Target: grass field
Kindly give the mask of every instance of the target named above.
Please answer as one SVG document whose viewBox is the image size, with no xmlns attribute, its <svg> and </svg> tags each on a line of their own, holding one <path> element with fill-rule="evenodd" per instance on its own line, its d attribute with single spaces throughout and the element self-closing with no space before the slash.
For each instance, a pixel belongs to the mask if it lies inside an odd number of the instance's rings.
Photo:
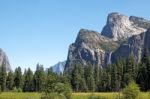
<svg viewBox="0 0 150 99">
<path fill-rule="evenodd" d="M 102 97 L 99 99 L 103 98 L 101 99 L 120 99 L 116 97 L 121 96 L 121 94 L 117 93 L 73 93 L 72 95 L 72 99 L 89 99 L 89 97 L 94 96 L 98 97 L 96 96 Z M 9 92 L 5 92 L 1 94 L 0 95 L 0 99 L 40 99 L 41 95 L 41 93 L 19 93 Z M 137 99 L 150 99 L 150 93 L 146 92 L 148 93 L 141 93 L 139 98 Z"/>
</svg>

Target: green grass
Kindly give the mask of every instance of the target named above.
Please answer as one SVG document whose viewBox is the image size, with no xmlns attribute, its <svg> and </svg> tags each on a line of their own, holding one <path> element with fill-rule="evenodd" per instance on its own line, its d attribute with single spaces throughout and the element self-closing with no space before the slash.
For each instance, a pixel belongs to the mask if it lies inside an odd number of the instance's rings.
<svg viewBox="0 0 150 99">
<path fill-rule="evenodd" d="M 0 95 L 0 99 L 40 99 L 41 95 L 41 93 L 21 93 L 9 92 L 5 92 L 1 94 Z M 73 93 L 72 95 L 72 99 L 87 99 L 91 96 L 94 96 L 92 95 L 102 97 L 102 99 L 104 98 L 105 99 L 120 99 L 115 97 L 121 96 L 121 94 L 117 93 L 112 93 L 114 92 L 110 93 Z M 150 99 L 150 92 L 148 93 L 149 92 L 145 93 L 140 93 L 140 95 L 138 99 Z"/>
<path fill-rule="evenodd" d="M 41 95 L 40 93 L 24 93 L 10 92 L 5 92 L 0 94 L 0 99 L 40 99 Z"/>
</svg>

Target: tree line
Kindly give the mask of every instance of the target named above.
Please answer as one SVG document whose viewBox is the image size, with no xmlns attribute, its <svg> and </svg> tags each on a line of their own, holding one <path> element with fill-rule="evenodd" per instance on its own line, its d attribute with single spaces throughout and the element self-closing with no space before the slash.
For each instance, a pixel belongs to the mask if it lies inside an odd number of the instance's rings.
<svg viewBox="0 0 150 99">
<path fill-rule="evenodd" d="M 52 92 L 56 90 L 54 90 L 57 84 L 58 86 L 63 84 L 65 86 L 69 87 L 68 80 L 64 75 L 58 75 L 51 70 L 53 69 L 49 69 L 45 71 L 42 65 L 38 64 L 37 63 L 36 70 L 33 74 L 33 71 L 29 68 L 24 70 L 24 73 L 22 73 L 21 67 L 17 67 L 14 72 L 12 71 L 10 71 L 7 73 L 5 64 L 3 62 L 2 65 L 0 69 L 0 87 L 1 91 L 15 91 L 32 92 Z"/>
<path fill-rule="evenodd" d="M 113 64 L 108 65 L 106 68 L 102 68 L 99 66 L 93 66 L 89 64 L 85 66 L 77 62 L 75 62 L 73 68 L 70 73 L 59 74 L 59 75 L 53 72 L 51 68 L 45 71 L 42 65 L 38 64 L 37 64 L 35 72 L 34 72 L 29 68 L 24 70 L 24 73 L 22 73 L 21 67 L 17 67 L 13 73 L 13 71 L 7 72 L 6 69 L 5 63 L 2 63 L 1 67 L 0 68 L 0 90 L 3 91 L 12 91 L 14 90 L 26 92 L 43 92 L 43 91 L 48 93 L 57 91 L 61 91 L 58 89 L 66 89 L 66 87 L 71 87 L 74 92 L 95 92 L 93 91 L 100 92 L 108 92 L 112 91 L 115 92 L 120 91 L 132 81 L 135 81 L 139 86 L 142 91 L 146 91 L 150 90 L 150 58 L 146 49 L 144 49 L 143 57 L 142 58 L 140 63 L 136 64 L 136 63 L 132 54 L 126 59 L 120 59 L 116 62 Z"/>
</svg>

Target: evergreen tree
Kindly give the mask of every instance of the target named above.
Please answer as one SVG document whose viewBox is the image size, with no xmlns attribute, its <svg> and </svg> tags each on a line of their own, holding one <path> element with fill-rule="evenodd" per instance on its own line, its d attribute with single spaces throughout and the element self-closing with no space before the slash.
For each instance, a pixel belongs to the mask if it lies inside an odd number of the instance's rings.
<svg viewBox="0 0 150 99">
<path fill-rule="evenodd" d="M 136 72 L 136 66 L 133 55 L 131 54 L 127 60 L 126 63 L 126 72 L 129 73 L 130 76 L 128 76 L 128 81 L 129 79 L 128 83 L 129 82 L 133 80 L 135 81 L 136 79 L 136 75 L 137 77 Z"/>
<path fill-rule="evenodd" d="M 28 72 L 25 72 L 25 76 L 23 90 L 25 92 L 29 92 L 33 91 L 33 73 L 30 68 L 26 71 Z"/>
<path fill-rule="evenodd" d="M 120 60 L 117 60 L 116 64 L 117 72 L 117 79 L 118 85 L 116 87 L 116 91 L 120 91 L 122 87 L 123 75 L 123 64 L 124 66 L 122 59 L 118 59 Z"/>
<path fill-rule="evenodd" d="M 8 90 L 12 90 L 13 89 L 14 81 L 14 75 L 12 71 L 11 70 L 8 74 L 6 81 L 6 86 Z"/>
<path fill-rule="evenodd" d="M 118 85 L 119 82 L 118 81 L 117 68 L 116 64 L 112 64 L 111 78 L 111 85 L 112 89 L 111 87 L 112 91 L 118 91 L 118 87 L 119 83 Z"/>
<path fill-rule="evenodd" d="M 91 67 L 93 66 L 89 64 L 89 65 L 86 66 L 85 70 L 85 74 L 86 84 L 88 88 L 88 91 L 95 91 L 95 84 L 94 75 L 93 71 L 95 71 L 93 69 L 95 68 Z"/>
<path fill-rule="evenodd" d="M 148 91 L 146 90 L 150 89 L 150 84 L 149 86 L 150 82 L 149 72 L 150 60 L 148 54 L 148 52 L 146 48 L 144 50 L 143 56 L 141 62 L 139 66 L 138 76 L 137 77 L 137 82 L 140 86 L 141 90 Z"/>
<path fill-rule="evenodd" d="M 81 77 L 81 75 L 79 73 L 79 68 L 77 64 L 75 64 L 73 71 L 72 69 L 71 79 L 71 83 L 72 87 L 75 91 L 79 91 L 79 85 Z"/>
<path fill-rule="evenodd" d="M 111 75 L 105 70 L 103 70 L 100 83 L 99 84 L 99 91 L 104 92 L 110 91 L 111 89 Z"/>
<path fill-rule="evenodd" d="M 46 91 L 45 89 L 46 93 L 51 93 L 55 91 L 54 89 L 55 85 L 57 82 L 57 75 L 51 70 L 53 69 L 48 69 L 48 71 L 46 81 Z"/>
<path fill-rule="evenodd" d="M 98 91 L 98 87 L 97 87 L 99 83 L 100 79 L 100 69 L 101 67 L 97 66 L 99 65 L 96 65 L 94 71 L 94 77 L 95 81 L 96 91 Z"/>
<path fill-rule="evenodd" d="M 3 61 L 0 69 L 0 82 L 1 90 L 4 91 L 6 87 L 6 79 L 7 75 L 6 70 L 6 66 L 4 62 Z"/>
<path fill-rule="evenodd" d="M 38 92 L 40 92 L 44 90 L 45 90 L 46 79 L 46 75 L 44 71 L 44 69 L 42 65 L 37 64 L 36 70 L 33 78 L 34 86 L 34 90 Z"/>
<path fill-rule="evenodd" d="M 15 69 L 14 78 L 14 84 L 17 89 L 22 88 L 23 81 L 22 80 L 22 72 L 20 67 L 19 67 Z"/>
</svg>

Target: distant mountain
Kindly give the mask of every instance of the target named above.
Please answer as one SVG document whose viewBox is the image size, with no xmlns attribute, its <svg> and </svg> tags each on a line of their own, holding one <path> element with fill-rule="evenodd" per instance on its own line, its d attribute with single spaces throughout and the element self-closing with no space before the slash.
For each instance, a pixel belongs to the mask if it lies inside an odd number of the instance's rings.
<svg viewBox="0 0 150 99">
<path fill-rule="evenodd" d="M 58 74 L 60 74 L 64 72 L 65 64 L 66 66 L 66 61 L 62 62 L 60 62 L 58 63 L 53 66 L 51 66 L 51 67 L 53 71 L 54 72 Z"/>
<path fill-rule="evenodd" d="M 8 71 L 12 70 L 11 69 L 11 67 L 7 56 L 5 52 L 0 48 L 0 66 L 3 64 L 5 64 L 7 72 Z"/>
<path fill-rule="evenodd" d="M 128 17 L 119 13 L 114 12 L 116 13 L 110 13 L 107 18 L 107 22 L 102 31 L 102 33 L 99 33 L 95 31 L 85 29 L 81 29 L 79 32 L 77 37 L 75 43 L 72 43 L 69 48 L 67 62 L 66 61 L 65 71 L 70 71 L 73 67 L 75 62 L 76 64 L 77 62 L 82 64 L 82 66 L 86 66 L 88 64 L 95 66 L 97 65 L 102 68 L 105 68 L 108 64 L 113 63 L 120 58 L 122 58 L 126 59 L 132 52 L 133 56 L 134 54 L 135 62 L 139 62 L 143 53 L 143 49 L 147 47 L 150 52 L 150 43 L 149 45 L 150 37 L 150 21 L 147 20 L 143 18 L 139 17 L 132 16 Z"/>
</svg>

